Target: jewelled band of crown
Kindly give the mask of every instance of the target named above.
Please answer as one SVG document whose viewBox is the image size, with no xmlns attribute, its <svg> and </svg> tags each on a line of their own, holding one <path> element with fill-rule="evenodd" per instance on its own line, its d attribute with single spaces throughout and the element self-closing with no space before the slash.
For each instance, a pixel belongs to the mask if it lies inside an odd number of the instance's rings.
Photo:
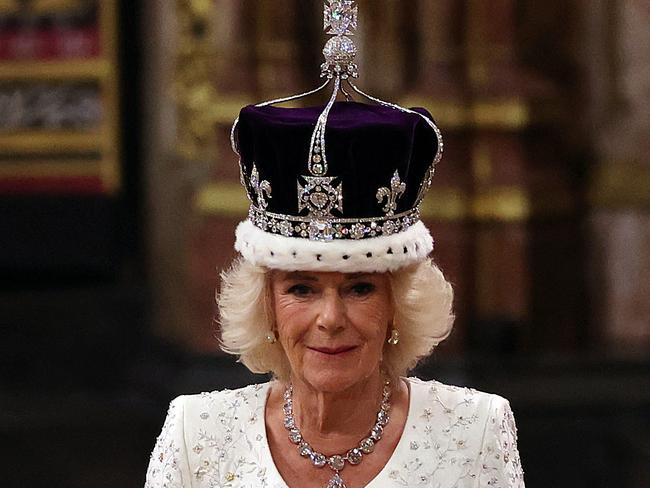
<svg viewBox="0 0 650 488">
<path fill-rule="evenodd" d="M 415 224 L 420 221 L 420 211 L 417 207 L 405 212 L 384 217 L 362 218 L 318 218 L 311 216 L 302 217 L 268 212 L 255 206 L 250 206 L 248 219 L 257 227 L 263 231 L 288 237 L 308 238 L 311 240 L 327 242 L 335 240 L 358 240 L 391 235 L 405 231 Z"/>
</svg>

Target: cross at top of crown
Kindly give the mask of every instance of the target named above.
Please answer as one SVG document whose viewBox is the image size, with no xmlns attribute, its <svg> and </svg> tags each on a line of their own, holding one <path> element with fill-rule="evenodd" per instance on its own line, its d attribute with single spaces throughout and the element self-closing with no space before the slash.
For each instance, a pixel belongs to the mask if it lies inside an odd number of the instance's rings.
<svg viewBox="0 0 650 488">
<path fill-rule="evenodd" d="M 354 35 L 353 31 L 357 29 L 358 7 L 353 0 L 326 0 L 324 11 L 324 28 L 328 34 L 339 36 L 350 35 Z"/>
<path fill-rule="evenodd" d="M 353 0 L 324 0 L 324 28 L 328 34 L 334 36 L 326 44 L 323 50 L 326 62 L 321 65 L 321 77 L 336 78 L 346 79 L 350 77 L 358 78 L 358 67 L 354 60 L 357 53 L 357 49 L 353 41 L 348 37 L 353 35 L 358 26 L 358 7 Z"/>
</svg>

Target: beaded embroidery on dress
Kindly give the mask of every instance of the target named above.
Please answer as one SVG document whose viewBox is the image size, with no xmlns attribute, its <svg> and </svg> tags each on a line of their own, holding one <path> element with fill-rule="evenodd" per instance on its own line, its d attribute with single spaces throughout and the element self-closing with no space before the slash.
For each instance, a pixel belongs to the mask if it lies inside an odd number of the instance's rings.
<svg viewBox="0 0 650 488">
<path fill-rule="evenodd" d="M 508 402 L 501 397 L 466 388 L 445 385 L 439 382 L 408 379 L 411 396 L 408 417 L 402 437 L 387 465 L 367 487 L 372 488 L 420 487 L 443 488 L 524 488 L 523 472 L 518 452 L 515 421 Z M 151 456 L 145 488 L 288 488 L 273 463 L 266 436 L 264 411 L 270 383 L 234 390 L 179 397 L 171 403 L 165 423 Z"/>
</svg>

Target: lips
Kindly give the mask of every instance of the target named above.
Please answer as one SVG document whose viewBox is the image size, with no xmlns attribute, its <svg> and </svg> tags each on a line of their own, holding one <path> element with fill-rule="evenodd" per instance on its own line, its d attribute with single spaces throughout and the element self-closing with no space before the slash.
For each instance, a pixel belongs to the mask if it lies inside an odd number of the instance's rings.
<svg viewBox="0 0 650 488">
<path fill-rule="evenodd" d="M 342 346 L 338 347 L 308 347 L 308 349 L 324 354 L 332 356 L 346 353 L 356 349 L 357 346 Z"/>
</svg>

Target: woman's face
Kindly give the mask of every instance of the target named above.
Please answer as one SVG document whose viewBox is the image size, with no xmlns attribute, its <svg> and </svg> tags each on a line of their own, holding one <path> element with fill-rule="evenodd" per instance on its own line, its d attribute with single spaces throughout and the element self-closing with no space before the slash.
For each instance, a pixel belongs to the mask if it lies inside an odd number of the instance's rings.
<svg viewBox="0 0 650 488">
<path fill-rule="evenodd" d="M 290 272 L 274 271 L 271 276 L 272 299 L 278 338 L 288 358 L 294 380 L 304 381 L 314 389 L 325 392 L 343 391 L 379 372 L 379 368 L 389 325 L 392 321 L 393 311 L 389 277 L 386 273 L 350 274 L 335 272 Z"/>
</svg>

